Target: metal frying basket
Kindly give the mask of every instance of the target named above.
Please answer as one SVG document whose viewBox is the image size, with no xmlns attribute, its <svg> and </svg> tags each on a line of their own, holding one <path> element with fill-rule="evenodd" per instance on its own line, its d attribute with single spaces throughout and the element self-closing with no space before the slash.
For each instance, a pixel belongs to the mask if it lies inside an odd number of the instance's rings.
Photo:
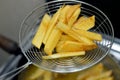
<svg viewBox="0 0 120 80">
<path fill-rule="evenodd" d="M 21 26 L 20 32 L 19 39 L 20 46 L 24 54 L 28 60 L 28 62 L 32 63 L 44 69 L 56 72 L 65 73 L 79 71 L 90 67 L 102 60 L 108 53 L 111 47 L 113 42 L 114 34 L 113 28 L 111 23 L 107 16 L 100 10 L 94 6 L 90 4 L 80 1 L 70 1 L 64 0 L 66 1 L 55 1 L 46 3 L 41 6 L 38 7 L 31 12 L 24 20 Z M 62 5 L 66 4 L 65 5 L 81 4 L 81 14 L 79 15 L 84 15 L 88 16 L 95 15 L 96 19 L 95 26 L 91 31 L 99 33 L 102 35 L 103 39 L 101 42 L 96 42 L 98 46 L 98 48 L 87 52 L 88 53 L 84 56 L 75 57 L 71 57 L 66 59 L 60 59 L 46 60 L 42 59 L 42 56 L 45 55 L 45 54 L 42 48 L 40 49 L 35 48 L 31 43 L 34 36 L 34 34 L 35 34 L 39 24 L 40 24 L 41 20 L 45 13 L 47 13 L 50 15 L 54 14 Z M 104 39 L 106 35 L 108 36 L 112 36 L 112 38 L 108 41 Z"/>
</svg>

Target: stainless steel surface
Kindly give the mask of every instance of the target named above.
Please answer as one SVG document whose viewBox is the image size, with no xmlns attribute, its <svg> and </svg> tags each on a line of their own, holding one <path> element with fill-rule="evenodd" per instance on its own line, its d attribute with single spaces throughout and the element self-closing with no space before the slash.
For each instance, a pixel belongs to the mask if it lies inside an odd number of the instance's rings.
<svg viewBox="0 0 120 80">
<path fill-rule="evenodd" d="M 115 37 L 113 45 L 110 51 L 110 55 L 114 58 L 116 62 L 120 65 L 120 39 L 116 38 Z"/>
</svg>

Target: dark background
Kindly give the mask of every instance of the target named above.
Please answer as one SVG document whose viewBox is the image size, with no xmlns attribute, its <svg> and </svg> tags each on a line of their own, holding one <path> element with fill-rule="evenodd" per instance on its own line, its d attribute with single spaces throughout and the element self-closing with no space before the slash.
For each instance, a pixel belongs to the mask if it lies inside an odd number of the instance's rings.
<svg viewBox="0 0 120 80">
<path fill-rule="evenodd" d="M 101 10 L 107 15 L 110 20 L 112 24 L 114 29 L 115 37 L 120 38 L 120 34 L 119 36 L 120 32 L 120 27 L 119 29 L 120 25 L 120 10 L 119 12 L 120 8 L 120 2 L 119 4 L 118 0 L 83 0 L 81 1 L 87 2 L 97 7 Z"/>
</svg>

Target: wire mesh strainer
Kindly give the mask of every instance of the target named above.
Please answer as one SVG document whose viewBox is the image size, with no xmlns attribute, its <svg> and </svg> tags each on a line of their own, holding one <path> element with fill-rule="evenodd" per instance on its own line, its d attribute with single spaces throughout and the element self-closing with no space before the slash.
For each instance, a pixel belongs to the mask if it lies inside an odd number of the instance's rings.
<svg viewBox="0 0 120 80">
<path fill-rule="evenodd" d="M 109 19 L 108 18 L 102 11 L 95 7 L 90 4 L 80 1 L 52 1 L 54 2 L 49 2 L 44 4 L 44 5 L 38 7 L 31 12 L 24 20 L 21 26 L 20 32 L 19 39 L 20 46 L 24 54 L 28 60 L 28 62 L 32 63 L 38 66 L 51 71 L 63 73 L 79 71 L 90 67 L 92 66 L 103 59 L 107 54 L 109 51 L 111 47 L 113 42 L 113 38 L 114 34 L 112 25 Z M 99 33 L 102 35 L 103 39 L 101 42 L 96 42 L 99 47 L 98 48 L 91 51 L 88 51 L 86 55 L 85 56 L 73 57 L 68 58 L 64 59 L 60 59 L 46 60 L 42 59 L 42 56 L 45 55 L 45 54 L 42 48 L 40 50 L 34 47 L 31 43 L 35 33 L 42 18 L 45 13 L 47 13 L 50 15 L 54 14 L 63 4 L 67 4 L 71 5 L 76 4 L 81 4 L 81 14 L 79 15 L 85 15 L 90 16 L 95 15 L 96 19 L 95 23 L 95 27 L 91 29 L 91 31 Z M 104 39 L 106 35 L 112 37 L 109 41 Z"/>
</svg>

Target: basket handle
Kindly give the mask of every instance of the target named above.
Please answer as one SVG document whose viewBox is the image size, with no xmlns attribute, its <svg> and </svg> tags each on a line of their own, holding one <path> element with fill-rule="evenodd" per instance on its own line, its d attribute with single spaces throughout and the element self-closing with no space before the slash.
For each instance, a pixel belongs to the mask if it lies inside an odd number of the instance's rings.
<svg viewBox="0 0 120 80">
<path fill-rule="evenodd" d="M 115 61 L 116 62 L 120 65 L 120 39 L 116 38 L 115 37 L 114 42 L 110 51 L 110 54 Z"/>
<path fill-rule="evenodd" d="M 18 68 L 11 71 L 5 74 L 1 75 L 0 76 L 0 80 L 10 80 L 17 75 L 26 68 L 32 63 L 28 62 L 27 63 L 23 65 L 20 67 L 18 67 Z"/>
</svg>

